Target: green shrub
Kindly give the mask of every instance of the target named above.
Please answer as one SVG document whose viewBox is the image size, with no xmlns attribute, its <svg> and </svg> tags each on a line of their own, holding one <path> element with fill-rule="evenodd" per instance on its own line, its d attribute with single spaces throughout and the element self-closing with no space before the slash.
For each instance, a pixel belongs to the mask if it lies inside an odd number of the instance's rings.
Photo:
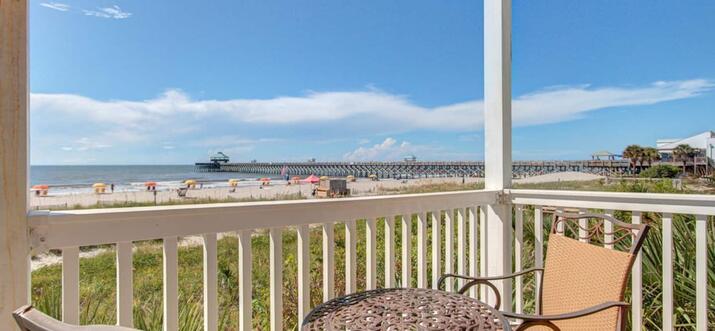
<svg viewBox="0 0 715 331">
<path fill-rule="evenodd" d="M 640 173 L 640 177 L 645 178 L 673 178 L 677 176 L 681 171 L 681 169 L 675 166 L 669 165 L 655 165 L 645 170 Z"/>
</svg>

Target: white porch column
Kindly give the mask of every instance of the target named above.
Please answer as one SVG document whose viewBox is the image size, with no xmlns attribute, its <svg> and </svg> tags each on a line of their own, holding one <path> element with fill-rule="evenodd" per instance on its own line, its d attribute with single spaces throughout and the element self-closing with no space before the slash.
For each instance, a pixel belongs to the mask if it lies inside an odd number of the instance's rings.
<svg viewBox="0 0 715 331">
<path fill-rule="evenodd" d="M 498 190 L 510 188 L 512 179 L 511 138 L 511 0 L 484 0 L 484 45 L 485 155 L 485 188 Z M 493 276 L 511 273 L 511 206 L 506 202 L 500 202 L 495 205 L 488 205 L 486 209 L 487 217 L 486 236 L 486 267 L 487 275 Z M 496 283 L 502 295 L 501 309 L 511 311 L 511 281 Z M 495 297 L 490 293 L 487 298 L 490 303 L 494 303 Z"/>
<path fill-rule="evenodd" d="M 27 28 L 27 1 L 12 0 L 0 2 L 0 330 L 18 330 L 11 314 L 13 310 L 29 302 L 29 252 L 27 220 L 28 130 Z"/>
</svg>

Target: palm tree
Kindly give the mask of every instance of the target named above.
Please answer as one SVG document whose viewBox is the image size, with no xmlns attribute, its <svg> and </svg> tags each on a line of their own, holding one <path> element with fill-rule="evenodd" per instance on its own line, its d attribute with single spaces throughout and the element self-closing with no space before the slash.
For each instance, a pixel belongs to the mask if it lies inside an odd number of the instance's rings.
<svg viewBox="0 0 715 331">
<path fill-rule="evenodd" d="M 687 172 L 686 171 L 687 161 L 696 155 L 696 150 L 687 144 L 681 144 L 676 147 L 673 151 L 673 155 L 675 160 L 680 160 L 683 164 L 683 173 Z"/>
<path fill-rule="evenodd" d="M 623 158 L 625 158 L 629 159 L 631 169 L 635 169 L 636 166 L 638 161 L 642 158 L 643 149 L 644 148 L 639 145 L 630 145 L 625 148 L 625 149 L 622 154 L 623 154 Z"/>
<path fill-rule="evenodd" d="M 642 159 L 646 161 L 647 162 L 649 167 L 652 165 L 652 162 L 657 161 L 661 159 L 660 153 L 658 152 L 656 148 L 651 147 L 647 147 L 642 149 Z"/>
</svg>

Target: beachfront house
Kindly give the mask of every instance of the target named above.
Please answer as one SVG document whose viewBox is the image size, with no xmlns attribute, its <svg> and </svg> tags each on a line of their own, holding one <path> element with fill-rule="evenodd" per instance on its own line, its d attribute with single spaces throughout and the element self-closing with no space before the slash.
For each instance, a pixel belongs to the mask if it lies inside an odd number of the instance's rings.
<svg viewBox="0 0 715 331">
<path fill-rule="evenodd" d="M 133 241 L 160 239 L 163 244 L 163 330 L 179 330 L 179 290 L 177 237 L 200 234 L 203 238 L 203 329 L 217 331 L 219 317 L 217 267 L 217 233 L 234 232 L 238 233 L 238 311 L 240 331 L 252 329 L 252 233 L 268 228 L 270 240 L 270 329 L 283 330 L 283 232 L 298 232 L 297 261 L 297 296 L 291 299 L 298 308 L 297 316 L 300 320 L 311 310 L 309 266 L 309 226 L 322 228 L 322 301 L 335 296 L 335 273 L 345 273 L 345 293 L 356 292 L 357 264 L 365 264 L 366 289 L 400 286 L 435 287 L 442 273 L 499 276 L 530 267 L 522 264 L 526 254 L 533 254 L 536 268 L 542 266 L 546 248 L 544 229 L 554 211 L 593 209 L 612 215 L 618 210 L 632 216 L 628 222 L 639 223 L 656 216 L 662 223 L 657 236 L 663 238 L 660 255 L 663 268 L 644 275 L 640 254 L 633 268 L 629 286 L 630 316 L 626 321 L 634 331 L 644 328 L 643 306 L 657 304 L 663 330 L 675 329 L 675 312 L 688 308 L 697 314 L 691 324 L 701 331 L 712 329 L 712 304 L 707 301 L 713 285 L 708 283 L 708 223 L 715 212 L 714 196 L 691 195 L 512 189 L 511 0 L 484 0 L 484 97 L 486 184 L 483 190 L 334 199 L 127 208 L 108 210 L 28 211 L 28 1 L 0 1 L 0 211 L 0 330 L 18 330 L 10 312 L 30 302 L 30 254 L 55 249 L 62 251 L 61 319 L 75 325 L 80 319 L 80 247 L 102 244 L 116 247 L 116 322 L 123 326 L 133 327 Z M 519 311 L 534 297 L 527 297 L 527 288 L 534 288 L 533 279 L 517 277 L 514 281 L 494 281 L 502 296 L 501 309 Z M 674 274 L 675 246 L 695 252 L 694 274 Z M 346 231 L 345 249 L 346 264 L 336 268 L 334 230 Z M 686 219 L 673 215 L 690 215 L 686 228 L 692 241 L 673 243 L 673 229 Z M 685 285 L 695 299 L 686 303 L 676 297 L 673 289 Z M 525 248 L 524 227 L 534 228 L 533 247 Z M 494 294 L 473 291 L 467 294 L 495 304 Z M 595 236 L 615 239 L 607 221 Z M 385 227 L 385 246 L 376 246 L 377 227 Z M 365 247 L 367 259 L 359 262 L 355 257 L 357 247 Z M 367 229 L 365 237 L 356 237 L 356 223 L 361 222 Z M 384 256 L 384 268 L 378 269 L 377 256 Z M 384 274 L 384 283 L 377 283 L 377 273 Z M 395 221 L 404 224 L 396 235 Z M 396 271 L 398 253 L 403 265 Z M 416 257 L 410 247 L 414 238 Z M 396 236 L 403 240 L 398 250 Z"/>
<path fill-rule="evenodd" d="M 707 131 L 687 138 L 665 139 L 660 139 L 656 141 L 656 148 L 661 156 L 662 161 L 674 161 L 674 150 L 680 145 L 689 145 L 697 151 L 696 157 L 707 158 L 710 160 L 714 160 L 713 153 L 713 149 L 715 149 L 715 132 L 711 131 Z"/>
</svg>

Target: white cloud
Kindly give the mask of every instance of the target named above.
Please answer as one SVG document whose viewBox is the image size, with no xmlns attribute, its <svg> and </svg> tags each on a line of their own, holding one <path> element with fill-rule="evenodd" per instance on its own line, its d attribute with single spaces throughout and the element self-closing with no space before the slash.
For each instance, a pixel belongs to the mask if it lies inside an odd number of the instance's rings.
<svg viewBox="0 0 715 331">
<path fill-rule="evenodd" d="M 399 143 L 394 138 L 388 137 L 382 143 L 374 145 L 370 147 L 359 147 L 353 151 L 343 155 L 343 159 L 349 161 L 385 160 L 397 160 L 417 152 L 421 148 L 418 146 L 414 146 L 406 141 Z"/>
<path fill-rule="evenodd" d="M 82 152 L 90 150 L 103 149 L 113 147 L 109 144 L 103 143 L 95 141 L 87 137 L 83 137 L 76 140 L 68 146 L 63 146 L 60 148 L 64 151 L 77 151 Z"/>
<path fill-rule="evenodd" d="M 59 11 L 65 12 L 69 10 L 71 6 L 67 4 L 55 2 L 44 2 L 39 5 L 41 6 Z"/>
<path fill-rule="evenodd" d="M 474 100 L 430 108 L 417 105 L 405 97 L 374 90 L 346 92 L 316 92 L 298 97 L 280 97 L 265 99 L 194 100 L 180 90 L 170 90 L 155 98 L 137 101 L 119 100 L 99 100 L 75 94 L 57 94 L 31 93 L 32 124 L 43 128 L 33 131 L 34 141 L 56 149 L 67 147 L 75 151 L 107 148 L 111 145 L 126 148 L 171 145 L 191 146 L 205 150 L 233 149 L 238 153 L 244 153 L 263 143 L 279 142 L 287 140 L 324 141 L 338 138 L 363 147 L 345 155 L 345 159 L 359 159 L 376 152 L 398 159 L 410 154 L 427 155 L 429 150 L 411 151 L 419 146 L 387 140 L 368 148 L 369 140 L 357 138 L 378 134 L 390 135 L 413 131 L 425 131 L 456 132 L 466 136 L 483 129 L 484 101 Z M 639 87 L 608 87 L 570 86 L 545 89 L 513 98 L 513 118 L 515 127 L 569 121 L 605 108 L 647 105 L 668 101 L 695 97 L 712 90 L 715 86 L 710 80 L 696 79 L 684 81 L 657 82 Z"/>
<path fill-rule="evenodd" d="M 289 125 L 336 122 L 349 126 L 351 122 L 364 123 L 367 130 L 381 130 L 385 128 L 402 130 L 469 131 L 482 129 L 484 108 L 483 101 L 477 100 L 430 108 L 415 105 L 405 97 L 374 91 L 312 93 L 302 97 L 280 97 L 268 99 L 193 100 L 180 90 L 169 90 L 157 98 L 143 101 L 130 101 L 120 100 L 102 101 L 71 94 L 32 94 L 33 111 L 48 111 L 58 114 L 79 116 L 95 122 L 113 124 L 133 132 L 147 126 L 153 126 L 159 121 L 180 122 L 190 120 L 212 119 L 239 124 Z M 715 86 L 709 80 L 689 80 L 685 81 L 657 82 L 646 86 L 629 88 L 615 87 L 593 88 L 583 86 L 546 89 L 517 97 L 513 101 L 513 119 L 516 126 L 561 122 L 579 118 L 590 112 L 605 108 L 644 105 L 694 97 L 709 91 Z"/>
<path fill-rule="evenodd" d="M 388 137 L 380 143 L 369 147 L 365 146 L 361 146 L 350 152 L 343 154 L 343 160 L 348 161 L 389 161 L 402 160 L 413 155 L 419 156 L 419 160 L 472 160 L 478 157 L 478 153 L 472 152 L 457 152 L 446 146 L 426 145 L 414 144 L 408 141 L 404 141 L 400 142 L 392 137 Z"/>
<path fill-rule="evenodd" d="M 103 18 L 122 19 L 126 19 L 133 15 L 132 14 L 123 10 L 118 5 L 114 5 L 110 7 L 99 8 L 96 10 L 83 10 L 84 14 L 88 16 L 94 16 Z"/>
</svg>

